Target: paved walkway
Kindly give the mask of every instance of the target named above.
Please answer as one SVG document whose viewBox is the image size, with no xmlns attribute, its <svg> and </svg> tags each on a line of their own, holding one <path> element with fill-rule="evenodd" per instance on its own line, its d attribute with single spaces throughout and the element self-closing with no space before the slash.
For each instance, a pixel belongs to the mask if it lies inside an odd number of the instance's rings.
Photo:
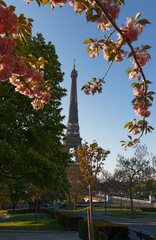
<svg viewBox="0 0 156 240">
<path fill-rule="evenodd" d="M 96 219 L 104 219 L 111 222 L 116 223 L 124 224 L 128 226 L 130 230 L 139 232 L 141 231 L 145 234 L 146 234 L 150 236 L 155 236 L 156 234 L 156 219 L 154 218 L 145 218 L 133 219 L 121 218 L 113 217 L 106 215 L 105 215 L 103 211 L 99 211 L 95 212 L 94 210 L 93 214 L 93 218 Z M 86 211 L 76 211 L 78 212 L 71 211 L 82 216 L 86 219 L 87 218 L 87 214 Z"/>
<path fill-rule="evenodd" d="M 26 230 L 28 231 L 22 230 L 0 230 L 0 240 L 80 240 L 78 236 L 78 232 L 64 231 L 60 232 L 56 231 L 36 231 Z"/>
</svg>

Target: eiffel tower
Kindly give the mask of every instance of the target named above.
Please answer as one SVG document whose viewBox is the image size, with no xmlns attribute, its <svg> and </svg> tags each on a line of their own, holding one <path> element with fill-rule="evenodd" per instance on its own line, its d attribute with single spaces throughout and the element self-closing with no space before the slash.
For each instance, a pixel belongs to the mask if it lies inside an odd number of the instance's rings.
<svg viewBox="0 0 156 240">
<path fill-rule="evenodd" d="M 70 148 L 77 148 L 80 144 L 81 146 L 81 139 L 79 131 L 78 115 L 78 111 L 77 94 L 77 77 L 78 75 L 76 70 L 75 69 L 75 60 L 73 69 L 71 73 L 71 88 L 70 99 L 69 112 L 67 128 L 66 135 L 64 142 L 65 148 L 68 153 L 70 150 Z"/>
</svg>

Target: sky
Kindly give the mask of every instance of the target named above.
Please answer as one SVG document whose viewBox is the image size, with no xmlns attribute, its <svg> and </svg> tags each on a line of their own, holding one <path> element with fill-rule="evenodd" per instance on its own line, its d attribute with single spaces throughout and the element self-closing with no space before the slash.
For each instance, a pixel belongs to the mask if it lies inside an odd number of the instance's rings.
<svg viewBox="0 0 156 240">
<path fill-rule="evenodd" d="M 134 149 L 129 149 L 125 152 L 121 146 L 120 140 L 127 140 L 127 130 L 123 129 L 125 124 L 135 118 L 139 119 L 133 111 L 131 102 L 134 96 L 130 87 L 132 83 L 125 71 L 128 67 L 132 67 L 132 63 L 127 59 L 120 63 L 114 63 L 105 79 L 106 83 L 103 87 L 102 94 L 86 95 L 81 90 L 82 86 L 94 77 L 99 78 L 103 77 L 108 67 L 108 63 L 103 57 L 102 53 L 96 58 L 92 59 L 86 51 L 87 46 L 81 43 L 86 39 L 93 38 L 103 39 L 104 32 L 100 30 L 98 31 L 96 23 L 87 23 L 84 14 L 80 15 L 75 13 L 74 9 L 68 3 L 61 8 L 57 6 L 52 12 L 49 4 L 39 8 L 35 2 L 28 4 L 23 0 L 6 0 L 7 5 L 15 5 L 17 14 L 24 12 L 25 17 L 30 17 L 34 19 L 33 28 L 33 36 L 37 33 L 42 33 L 47 43 L 51 41 L 55 46 L 58 59 L 61 64 L 61 69 L 64 74 L 64 80 L 61 86 L 67 89 L 67 96 L 62 99 L 62 115 L 65 115 L 64 125 L 67 125 L 69 106 L 71 80 L 70 75 L 73 68 L 74 59 L 76 59 L 75 67 L 78 72 L 77 84 L 78 104 L 78 110 L 80 130 L 80 135 L 82 139 L 92 143 L 95 139 L 101 147 L 112 152 L 105 162 L 104 169 L 112 173 L 116 166 L 116 159 L 118 154 L 121 154 L 128 158 L 134 154 Z M 148 45 L 152 46 L 150 51 L 151 59 L 143 69 L 147 79 L 153 82 L 151 90 L 156 92 L 156 81 L 155 77 L 156 59 L 156 20 L 155 16 L 156 0 L 144 1 L 146 0 L 125 0 L 126 5 L 121 7 L 119 19 L 117 19 L 117 25 L 120 26 L 126 22 L 126 18 L 134 16 L 139 12 L 141 13 L 141 18 L 147 18 L 152 24 L 145 26 L 143 33 L 137 42 L 134 42 L 133 46 Z M 156 130 L 152 133 L 145 136 L 141 140 L 141 144 L 146 144 L 149 151 L 156 155 Z M 153 105 L 150 109 L 152 115 L 146 120 L 156 129 L 156 105 L 154 100 Z"/>
</svg>

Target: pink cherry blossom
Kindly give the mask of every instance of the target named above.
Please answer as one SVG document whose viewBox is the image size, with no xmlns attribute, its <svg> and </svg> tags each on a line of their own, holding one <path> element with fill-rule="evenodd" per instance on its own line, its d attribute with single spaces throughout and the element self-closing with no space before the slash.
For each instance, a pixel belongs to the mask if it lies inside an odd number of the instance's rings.
<svg viewBox="0 0 156 240">
<path fill-rule="evenodd" d="M 135 130 L 134 128 L 131 132 L 132 135 L 135 135 L 141 132 L 135 128 Z"/>
<path fill-rule="evenodd" d="M 104 31 L 107 27 L 107 29 L 108 31 L 111 27 L 111 25 L 108 21 L 107 19 L 103 14 L 101 18 L 98 18 L 97 22 L 98 24 L 98 28 Z"/>
<path fill-rule="evenodd" d="M 1 5 L 0 7 L 0 34 L 4 34 L 6 32 L 10 32 L 14 34 L 17 34 L 17 29 L 18 23 L 16 14 L 15 13 L 14 14 L 12 10 L 8 8 L 3 8 Z"/>
<path fill-rule="evenodd" d="M 21 85 L 22 86 L 17 86 L 15 89 L 15 91 L 17 91 L 21 93 L 22 95 L 26 90 L 27 88 L 25 86 Z"/>
<path fill-rule="evenodd" d="M 74 6 L 75 4 L 76 3 L 72 0 L 69 1 L 70 6 Z"/>
<path fill-rule="evenodd" d="M 145 95 L 145 91 L 140 89 L 141 88 L 135 87 L 133 90 L 134 95 L 137 96 L 144 96 Z"/>
<path fill-rule="evenodd" d="M 110 14 L 112 19 L 114 20 L 118 18 L 119 16 L 120 8 L 118 4 L 113 4 L 115 5 L 110 6 L 109 11 Z"/>
<path fill-rule="evenodd" d="M 51 94 L 47 92 L 43 92 L 41 100 L 42 103 L 49 103 L 51 96 Z"/>
<path fill-rule="evenodd" d="M 136 54 L 137 59 L 141 67 L 143 67 L 146 63 L 147 62 L 149 61 L 149 56 L 145 50 L 139 50 L 139 53 Z M 133 62 L 134 68 L 138 68 L 137 63 L 136 65 L 135 59 Z"/>
<path fill-rule="evenodd" d="M 96 84 L 98 83 L 94 83 L 90 85 L 90 87 L 92 94 L 96 93 L 98 85 Z"/>
<path fill-rule="evenodd" d="M 123 59 L 123 57 L 119 54 L 118 53 L 115 57 L 115 61 L 117 62 L 121 62 Z"/>
<path fill-rule="evenodd" d="M 34 109 L 37 110 L 44 108 L 43 107 L 43 103 L 40 103 L 42 102 L 37 99 L 34 99 L 31 103 Z"/>
<path fill-rule="evenodd" d="M 81 2 L 75 2 L 74 8 L 75 12 L 82 12 L 84 6 L 83 2 L 79 1 Z"/>
<path fill-rule="evenodd" d="M 26 70 L 24 74 L 23 76 L 22 74 L 22 78 L 25 80 L 28 78 L 32 78 L 35 74 L 35 70 L 32 68 L 27 66 L 26 69 Z"/>
<path fill-rule="evenodd" d="M 13 65 L 13 73 L 19 75 L 23 75 L 26 71 L 27 68 L 21 57 L 15 56 L 14 57 L 14 61 L 15 61 Z"/>
<path fill-rule="evenodd" d="M 10 83 L 15 86 L 18 86 L 23 85 L 20 80 L 21 79 L 17 79 L 17 78 L 13 76 L 14 77 L 9 78 Z"/>
<path fill-rule="evenodd" d="M 31 79 L 32 82 L 39 84 L 41 81 L 43 77 L 44 73 L 42 72 L 36 71 L 35 74 Z"/>
<path fill-rule="evenodd" d="M 84 88 L 84 92 L 86 95 L 90 95 L 90 88 Z"/>
<path fill-rule="evenodd" d="M 31 90 L 32 90 L 33 95 L 38 98 L 42 98 L 43 93 L 40 89 L 38 85 L 34 85 Z"/>
<path fill-rule="evenodd" d="M 104 58 L 107 60 L 109 60 L 109 53 L 106 51 L 110 48 L 109 47 L 105 45 L 103 46 L 103 50 Z"/>
<path fill-rule="evenodd" d="M 12 68 L 7 57 L 8 56 L 2 56 L 4 57 L 0 57 L 0 81 L 3 82 L 8 80 L 12 75 Z"/>
<path fill-rule="evenodd" d="M 149 110 L 145 110 L 137 109 L 139 110 L 135 111 L 137 115 L 143 118 L 146 118 L 150 116 L 150 111 Z"/>
<path fill-rule="evenodd" d="M 141 34 L 142 30 L 142 26 L 139 24 L 137 24 L 137 21 L 132 19 L 133 18 L 127 18 L 127 23 L 125 28 L 120 28 L 124 36 L 128 39 L 131 44 L 132 41 L 136 41 L 137 40 L 139 35 Z M 122 36 L 118 33 L 117 32 L 118 38 L 118 40 L 121 40 L 122 38 Z"/>
<path fill-rule="evenodd" d="M 135 71 L 131 71 L 130 75 L 129 73 L 129 78 L 130 80 L 136 78 L 140 80 L 141 76 L 140 74 Z"/>
<path fill-rule="evenodd" d="M 55 6 L 61 6 L 65 4 L 66 4 L 67 0 L 51 0 L 48 2 L 50 2 Z"/>
<path fill-rule="evenodd" d="M 16 42 L 14 40 L 7 37 L 0 37 L 0 55 L 5 55 L 9 54 L 13 52 L 16 46 Z"/>
<path fill-rule="evenodd" d="M 94 43 L 90 45 L 90 57 L 94 58 L 94 56 L 95 58 L 98 54 L 99 56 L 100 50 L 97 45 L 98 44 Z"/>
</svg>

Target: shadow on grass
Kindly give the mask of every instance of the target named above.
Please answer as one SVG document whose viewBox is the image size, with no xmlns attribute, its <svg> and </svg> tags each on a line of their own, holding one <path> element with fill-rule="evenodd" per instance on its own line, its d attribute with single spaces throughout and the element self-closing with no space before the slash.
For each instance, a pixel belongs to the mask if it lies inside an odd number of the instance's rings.
<svg viewBox="0 0 156 240">
<path fill-rule="evenodd" d="M 60 225 L 53 219 L 47 215 L 43 214 L 38 214 L 37 217 L 37 222 L 36 219 L 36 215 L 34 214 L 21 214 L 17 215 L 11 215 L 10 218 L 6 219 L 0 221 L 0 229 L 21 229 L 26 230 L 30 229 L 31 230 L 64 230 L 62 226 Z"/>
</svg>

